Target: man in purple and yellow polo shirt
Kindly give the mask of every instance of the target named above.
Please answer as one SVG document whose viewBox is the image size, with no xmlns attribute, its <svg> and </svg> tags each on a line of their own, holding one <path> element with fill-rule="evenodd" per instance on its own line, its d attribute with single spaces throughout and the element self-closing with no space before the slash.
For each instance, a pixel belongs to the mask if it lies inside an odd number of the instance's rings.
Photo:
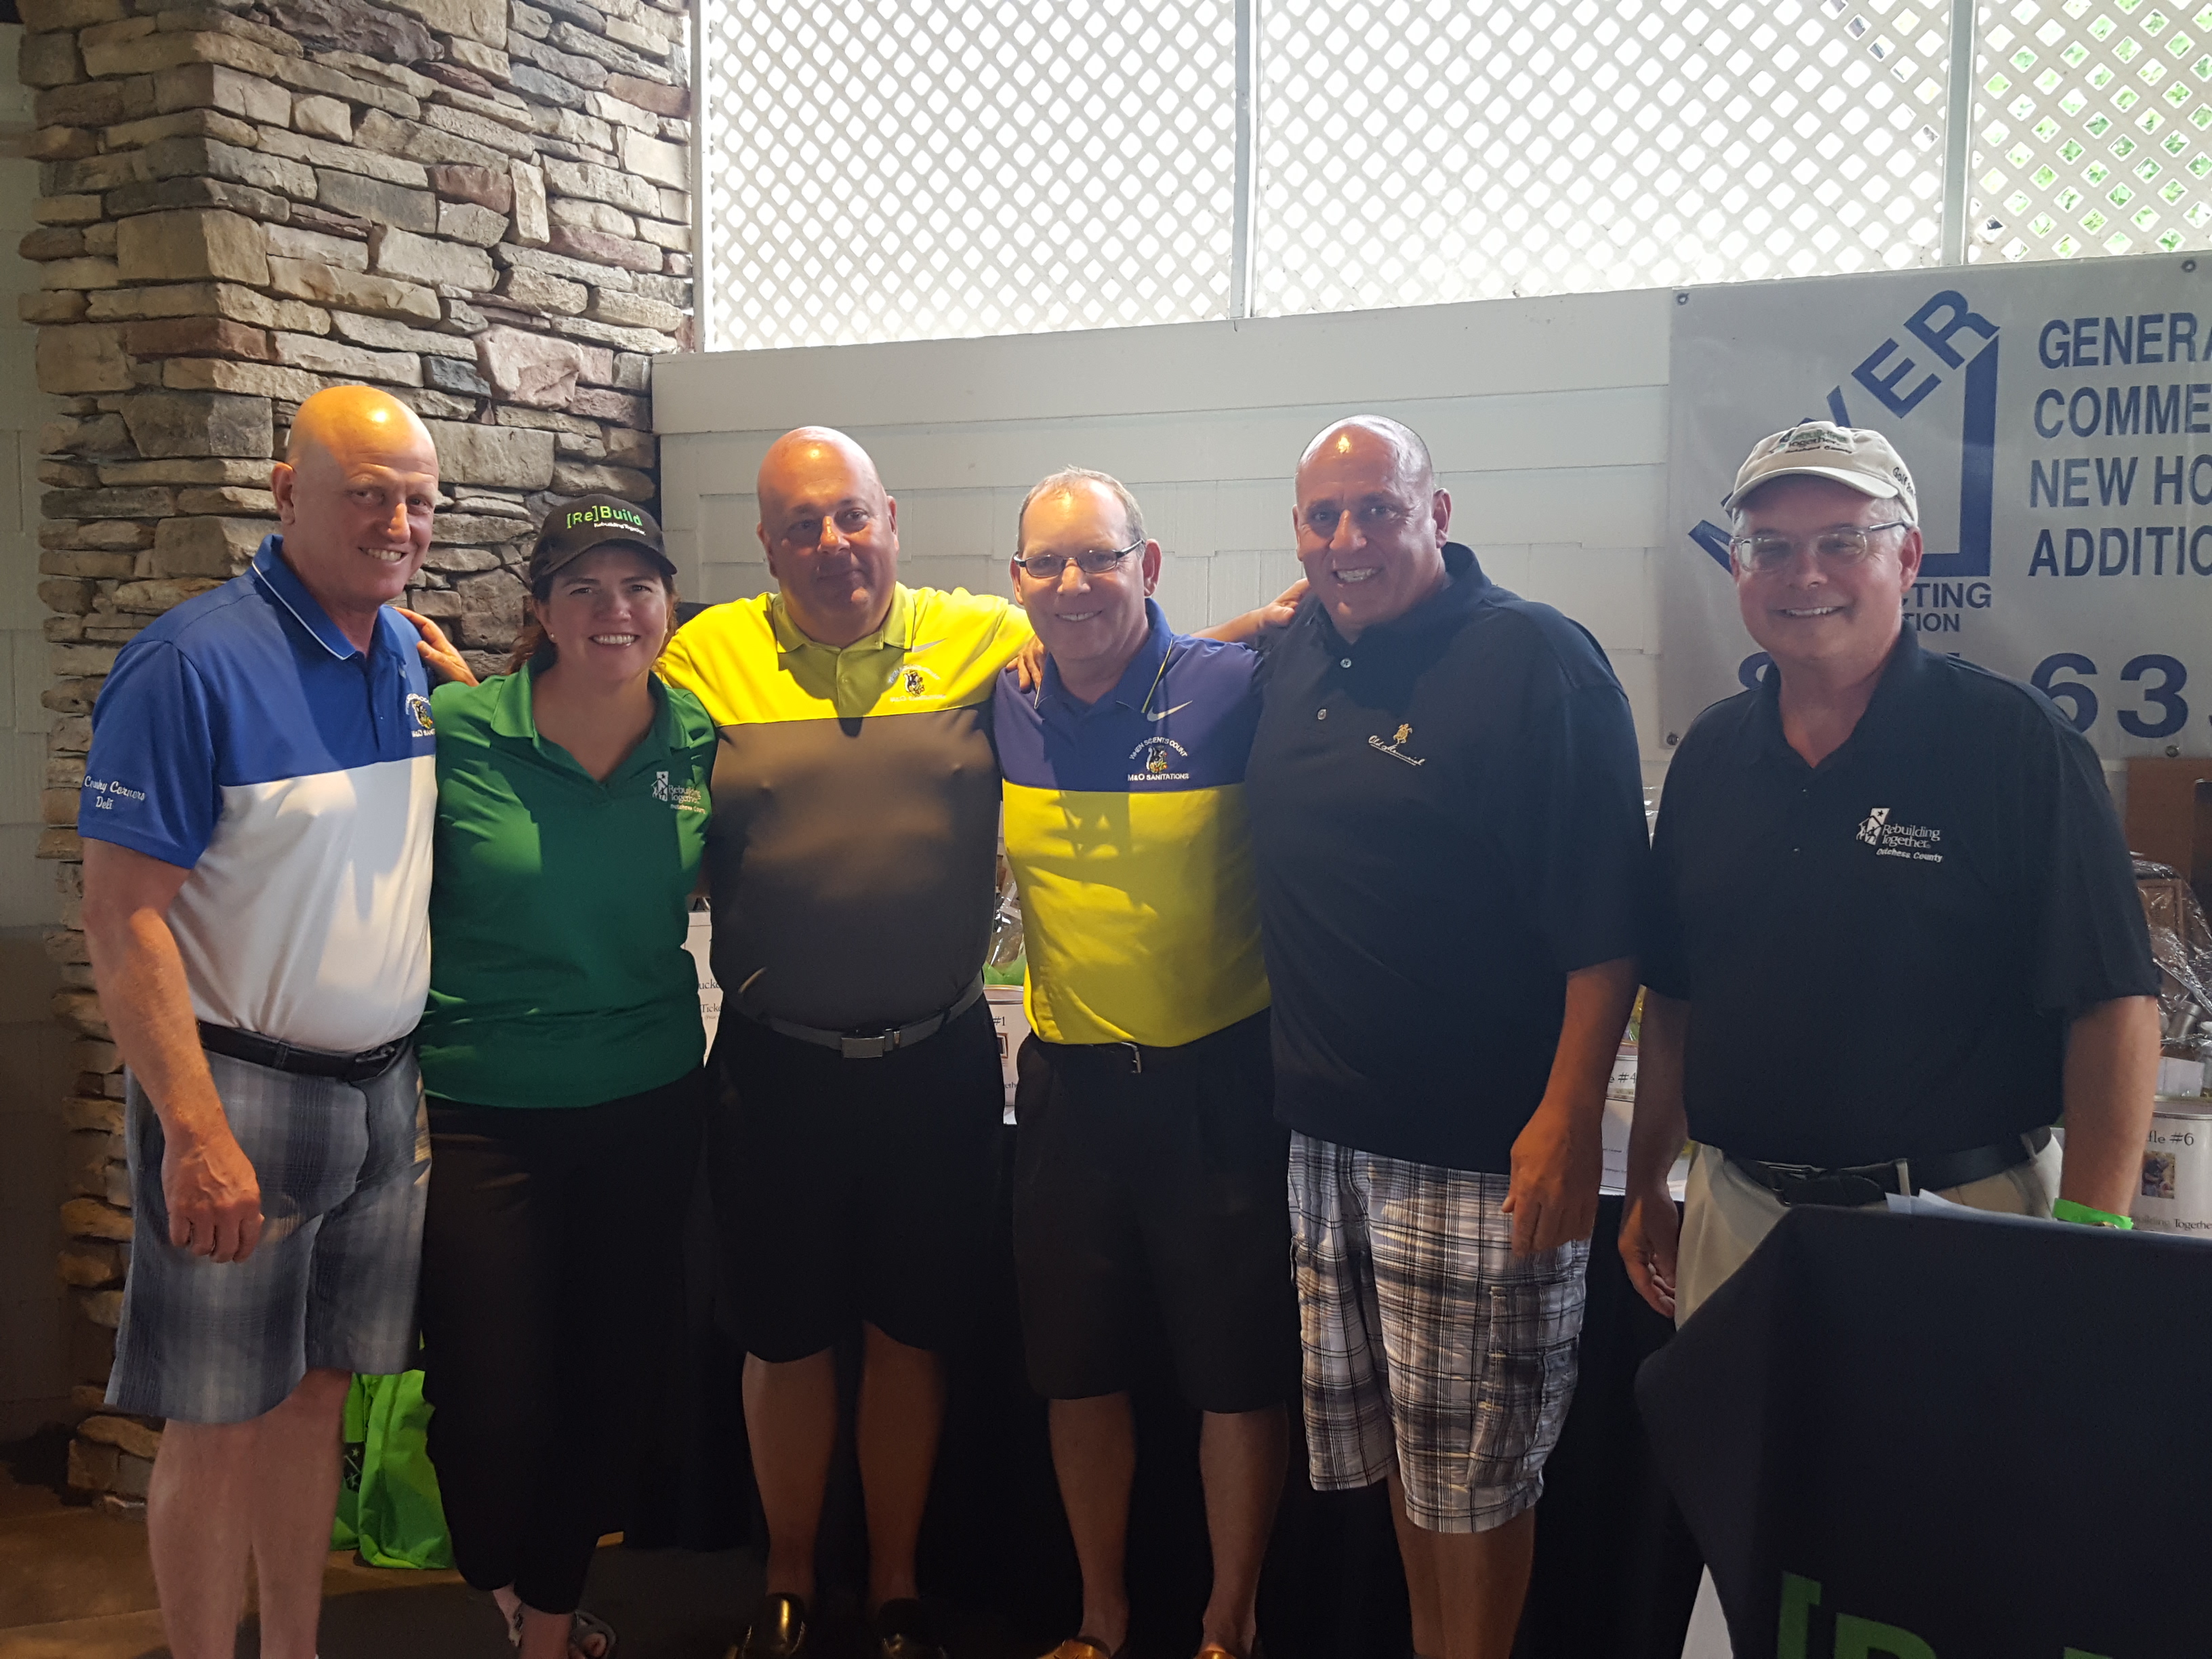
<svg viewBox="0 0 2212 1659">
<path fill-rule="evenodd" d="M 1033 1386 L 1048 1399 L 1054 1463 L 1083 1573 L 1083 1624 L 1051 1659 L 1112 1659 L 1129 1633 L 1123 1563 L 1135 1446 L 1128 1391 L 1152 1303 L 1165 1328 L 1181 1390 L 1204 1413 L 1200 1449 L 1215 1577 L 1201 1632 L 1200 1659 L 1242 1659 L 1254 1650 L 1257 1583 L 1286 1463 L 1286 1403 L 1297 1384 L 1297 1333 L 1285 1202 L 1288 1133 L 1273 1121 L 1268 1005 L 1243 779 L 1259 711 L 1255 654 L 1242 646 L 1176 635 L 1152 599 L 1162 559 L 1127 489 L 1104 474 L 1071 468 L 1046 477 L 1024 501 L 1012 569 L 1016 592 L 1048 655 L 1039 684 L 1024 690 L 1012 670 L 999 676 L 994 715 L 1005 785 L 1006 848 L 1020 887 L 1027 951 L 1027 1012 L 1034 1033 L 1019 1054 L 1014 1231 L 1027 1360 Z"/>
</svg>

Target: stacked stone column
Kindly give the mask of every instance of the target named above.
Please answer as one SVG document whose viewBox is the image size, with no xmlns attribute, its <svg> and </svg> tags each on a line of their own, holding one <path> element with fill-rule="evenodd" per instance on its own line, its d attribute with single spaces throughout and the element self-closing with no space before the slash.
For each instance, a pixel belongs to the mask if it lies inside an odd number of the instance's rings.
<svg viewBox="0 0 2212 1659">
<path fill-rule="evenodd" d="M 362 381 L 385 387 L 424 416 L 440 450 L 446 498 L 414 606 L 443 621 L 483 672 L 500 665 L 522 614 L 522 562 L 538 520 L 554 497 L 598 489 L 650 503 L 658 490 L 648 398 L 651 358 L 692 344 L 686 0 L 252 0 L 161 9 L 158 0 L 23 0 L 22 80 L 36 88 L 41 226 L 21 246 L 44 274 L 21 314 L 39 326 L 38 386 L 67 401 L 41 438 L 41 574 L 52 678 L 44 857 L 56 862 L 65 919 L 48 943 L 66 981 L 54 1012 L 77 1033 L 76 1091 L 63 1105 L 74 1146 L 61 1272 L 82 1314 L 73 1356 L 84 1420 L 71 1453 L 72 1484 L 123 1500 L 143 1495 L 160 1426 L 100 1410 L 134 1225 L 122 1162 L 120 1060 L 94 989 L 80 921 L 81 851 L 73 827 L 94 699 L 119 647 L 156 615 L 237 574 L 275 521 L 267 476 L 299 403 L 325 386 Z"/>
</svg>

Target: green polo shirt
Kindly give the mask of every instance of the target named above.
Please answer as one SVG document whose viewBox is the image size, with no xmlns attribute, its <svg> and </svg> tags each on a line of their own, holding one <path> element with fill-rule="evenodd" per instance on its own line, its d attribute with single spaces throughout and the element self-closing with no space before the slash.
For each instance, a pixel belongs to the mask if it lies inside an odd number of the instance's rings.
<svg viewBox="0 0 2212 1659">
<path fill-rule="evenodd" d="M 596 781 L 562 748 L 538 737 L 532 714 L 530 672 L 466 686 L 447 684 L 434 692 L 438 787 L 434 877 L 431 899 L 432 978 L 420 1039 L 421 1073 L 428 1092 L 471 1104 L 523 1108 L 581 1108 L 672 1083 L 702 1062 L 704 1042 L 694 959 L 684 951 L 689 904 L 704 850 L 717 733 L 702 705 L 690 692 L 653 681 L 658 712 L 647 735 L 604 782 Z"/>
</svg>

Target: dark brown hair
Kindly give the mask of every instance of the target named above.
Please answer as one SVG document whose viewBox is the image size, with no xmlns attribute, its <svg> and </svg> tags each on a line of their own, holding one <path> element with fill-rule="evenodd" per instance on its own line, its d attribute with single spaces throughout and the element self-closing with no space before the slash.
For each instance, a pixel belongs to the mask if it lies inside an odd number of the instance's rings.
<svg viewBox="0 0 2212 1659">
<path fill-rule="evenodd" d="M 557 571 L 533 585 L 525 605 L 523 620 L 502 672 L 512 674 L 522 672 L 526 666 L 542 673 L 557 660 L 557 647 L 546 634 L 539 614 L 561 573 Z M 668 598 L 668 638 L 672 638 L 678 624 L 678 596 L 673 574 L 664 569 L 656 571 Z M 609 547 L 623 547 L 629 544 L 610 542 Z"/>
</svg>

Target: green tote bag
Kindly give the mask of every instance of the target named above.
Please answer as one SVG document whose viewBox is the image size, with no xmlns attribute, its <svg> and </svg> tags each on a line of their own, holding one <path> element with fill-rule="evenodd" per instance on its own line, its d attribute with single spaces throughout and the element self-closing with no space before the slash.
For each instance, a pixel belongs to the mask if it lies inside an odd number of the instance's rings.
<svg viewBox="0 0 2212 1659">
<path fill-rule="evenodd" d="M 398 1376 L 355 1376 L 345 1403 L 343 1430 L 343 1471 L 332 1537 L 333 1548 L 356 1550 L 366 1562 L 379 1568 L 450 1569 L 453 1560 L 436 1478 L 427 1451 L 426 1436 L 431 1409 L 422 1396 L 423 1372 L 411 1370 Z"/>
</svg>

